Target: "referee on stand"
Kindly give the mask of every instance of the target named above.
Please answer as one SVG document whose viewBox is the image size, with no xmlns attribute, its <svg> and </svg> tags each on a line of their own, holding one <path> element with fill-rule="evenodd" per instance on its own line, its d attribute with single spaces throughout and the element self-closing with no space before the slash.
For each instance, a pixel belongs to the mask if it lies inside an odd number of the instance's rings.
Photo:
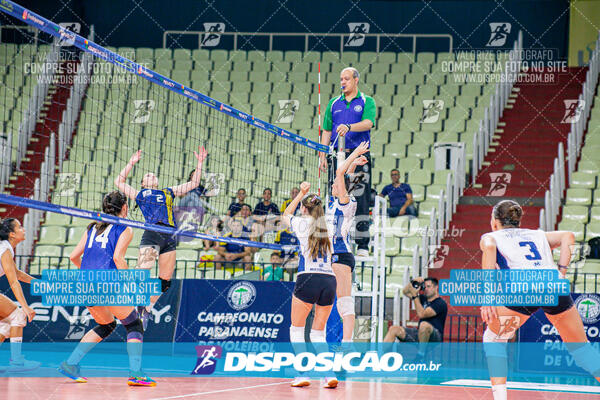
<svg viewBox="0 0 600 400">
<path fill-rule="evenodd" d="M 339 137 L 345 137 L 345 151 L 348 156 L 362 141 L 370 142 L 371 129 L 374 127 L 376 114 L 376 105 L 373 98 L 362 93 L 358 89 L 359 74 L 358 70 L 352 67 L 347 67 L 341 71 L 340 77 L 342 94 L 333 98 L 329 102 L 325 111 L 321 143 L 328 146 L 334 143 L 334 147 L 338 149 Z M 352 188 L 349 192 L 354 195 L 357 201 L 355 241 L 358 247 L 357 257 L 368 257 L 369 239 L 369 206 L 371 194 L 371 162 L 370 153 L 365 153 L 368 163 L 363 166 L 358 166 L 351 184 Z M 337 166 L 330 156 L 326 157 L 324 153 L 320 153 L 320 167 L 322 171 L 329 168 L 329 185 L 332 185 Z"/>
</svg>

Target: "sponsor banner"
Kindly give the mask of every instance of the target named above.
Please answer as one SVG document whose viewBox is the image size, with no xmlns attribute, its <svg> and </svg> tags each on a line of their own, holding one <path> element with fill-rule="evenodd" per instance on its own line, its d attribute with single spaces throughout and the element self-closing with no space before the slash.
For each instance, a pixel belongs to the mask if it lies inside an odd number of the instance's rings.
<svg viewBox="0 0 600 400">
<path fill-rule="evenodd" d="M 351 378 L 410 378 L 422 383 L 430 383 L 463 378 L 488 380 L 490 376 L 502 376 L 494 365 L 489 372 L 483 344 L 470 343 L 446 343 L 429 346 L 425 356 L 417 357 L 417 345 L 406 343 L 386 346 L 363 343 L 355 343 L 344 348 L 327 347 L 315 348 L 309 344 L 299 343 L 262 343 L 255 349 L 231 349 L 215 344 L 179 343 L 174 344 L 145 342 L 143 346 L 142 367 L 153 377 L 188 377 L 200 379 L 204 377 L 256 377 L 289 378 L 300 375 L 315 379 L 321 376 L 336 376 L 340 379 Z M 507 349 L 510 381 L 546 382 L 550 379 L 575 381 L 582 385 L 592 385 L 600 393 L 597 383 L 592 376 L 579 374 L 565 365 L 549 369 L 537 369 L 534 364 L 532 372 L 514 371 L 517 360 L 515 354 L 533 355 L 540 352 L 547 352 L 540 343 L 509 343 Z M 127 377 L 127 345 L 123 343 L 100 343 L 86 355 L 81 364 L 86 377 Z M 58 343 L 23 343 L 23 352 L 27 358 L 41 362 L 42 366 L 36 370 L 19 372 L 6 371 L 4 376 L 31 376 L 58 377 L 57 366 L 68 357 L 75 347 L 75 343 Z M 0 357 L 8 358 L 11 346 L 1 346 Z"/>
<path fill-rule="evenodd" d="M 587 337 L 590 342 L 600 342 L 600 294 L 571 294 L 576 307 L 582 320 Z M 526 323 L 520 328 L 519 333 L 520 341 L 527 342 L 543 342 L 547 343 L 560 341 L 560 337 L 558 332 L 548 320 L 542 310 L 540 310 L 532 315 Z"/>
<path fill-rule="evenodd" d="M 519 330 L 519 341 L 524 342 L 537 342 L 542 344 L 542 352 L 532 355 L 524 355 L 520 357 L 520 368 L 530 370 L 532 365 L 542 365 L 546 368 L 569 368 L 579 373 L 584 373 L 582 369 L 578 367 L 566 344 L 562 342 L 559 332 L 548 320 L 542 310 L 537 310 Z M 600 294 L 571 294 L 574 304 L 581 318 L 588 341 L 592 343 L 596 350 L 600 349 Z M 596 360 L 600 369 L 600 358 Z"/>
<path fill-rule="evenodd" d="M 590 343 L 585 344 L 585 350 L 579 350 L 579 358 L 573 354 L 577 354 L 573 351 L 581 347 L 583 343 L 564 343 L 557 330 L 550 322 L 544 313 L 540 310 L 533 314 L 519 330 L 519 341 L 524 342 L 537 342 L 541 347 L 539 352 L 522 352 L 519 356 L 519 371 L 550 373 L 559 369 L 569 370 L 573 374 L 590 375 L 580 367 L 581 364 L 595 366 L 596 371 L 600 366 L 600 294 L 572 294 L 573 301 L 583 323 L 583 328 Z"/>
<path fill-rule="evenodd" d="M 21 283 L 26 300 L 36 313 L 34 320 L 23 329 L 24 342 L 62 342 L 79 341 L 85 333 L 97 325 L 90 314 L 88 309 L 83 305 L 46 305 L 42 303 L 42 297 L 31 295 L 30 284 Z M 169 290 L 161 296 L 152 311 L 153 316 L 145 333 L 145 341 L 158 342 L 172 342 L 174 334 L 179 306 L 179 299 L 181 291 L 181 281 L 172 279 L 172 284 Z M 126 341 L 126 330 L 119 326 L 106 340 L 110 341 Z M 0 279 L 0 292 L 9 297 L 14 301 L 14 297 L 6 279 Z M 70 272 L 78 272 L 77 269 Z"/>
<path fill-rule="evenodd" d="M 277 282 L 222 280 L 186 280 L 183 286 L 180 315 L 175 338 L 178 342 L 242 341 L 271 342 L 282 342 L 289 341 L 291 298 L 294 286 L 294 282 Z"/>
</svg>

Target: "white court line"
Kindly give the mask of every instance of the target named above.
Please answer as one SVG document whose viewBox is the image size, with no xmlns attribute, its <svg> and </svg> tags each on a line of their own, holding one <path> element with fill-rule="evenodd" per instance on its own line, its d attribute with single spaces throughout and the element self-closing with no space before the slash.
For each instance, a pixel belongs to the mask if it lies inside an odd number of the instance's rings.
<svg viewBox="0 0 600 400">
<path fill-rule="evenodd" d="M 286 380 L 288 381 L 258 385 L 235 388 L 225 389 L 206 392 L 195 393 L 175 396 L 156 398 L 150 400 L 160 400 L 175 399 L 189 397 L 194 396 L 198 396 L 212 394 L 227 392 L 241 390 L 272 386 L 279 385 L 286 383 L 286 384 L 290 384 L 290 380 Z"/>
<path fill-rule="evenodd" d="M 529 382 L 515 382 L 507 381 L 507 389 L 538 390 L 568 392 L 591 393 L 600 393 L 600 386 L 571 385 L 563 384 L 553 384 Z M 484 387 L 491 388 L 490 381 L 488 380 L 479 380 L 459 379 L 440 383 L 444 385 L 471 386 L 472 387 Z"/>
</svg>

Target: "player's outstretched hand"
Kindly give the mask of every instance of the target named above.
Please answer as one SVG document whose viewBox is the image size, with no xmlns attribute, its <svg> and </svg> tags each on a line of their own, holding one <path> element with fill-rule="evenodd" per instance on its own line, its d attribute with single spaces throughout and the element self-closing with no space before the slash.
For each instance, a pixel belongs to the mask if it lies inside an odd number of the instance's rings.
<svg viewBox="0 0 600 400">
<path fill-rule="evenodd" d="M 303 196 L 307 194 L 310 189 L 310 185 L 311 186 L 309 182 L 302 182 L 300 186 L 300 192 L 301 192 Z"/>
<path fill-rule="evenodd" d="M 364 164 L 368 163 L 368 159 L 364 156 L 360 156 L 360 157 L 355 160 L 354 159 L 354 164 L 355 164 L 359 166 L 366 165 Z"/>
<path fill-rule="evenodd" d="M 138 162 L 141 158 L 142 150 L 138 150 L 137 152 L 133 153 L 133 155 L 131 157 L 129 162 L 132 164 L 134 164 Z"/>
<path fill-rule="evenodd" d="M 325 155 L 322 153 L 320 153 L 319 156 L 320 160 L 319 169 L 323 172 L 327 170 L 327 161 Z"/>
<path fill-rule="evenodd" d="M 198 147 L 198 152 L 194 151 L 194 154 L 197 159 L 200 163 L 204 162 L 207 156 L 207 152 L 203 145 Z"/>
<path fill-rule="evenodd" d="M 364 141 L 360 143 L 360 145 L 354 150 L 356 153 L 356 155 L 361 155 L 367 153 L 369 150 L 369 142 L 365 141 Z"/>
</svg>

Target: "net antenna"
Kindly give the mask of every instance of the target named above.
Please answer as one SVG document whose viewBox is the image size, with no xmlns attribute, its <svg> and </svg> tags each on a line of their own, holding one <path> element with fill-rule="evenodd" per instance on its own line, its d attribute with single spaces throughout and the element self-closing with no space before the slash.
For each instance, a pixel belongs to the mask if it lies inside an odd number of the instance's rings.
<svg viewBox="0 0 600 400">
<path fill-rule="evenodd" d="M 321 66 L 319 61 L 318 63 L 318 133 L 319 143 L 321 143 L 322 134 L 321 117 Z M 320 157 L 317 158 L 318 168 L 318 195 L 321 196 L 321 176 Z"/>
</svg>

